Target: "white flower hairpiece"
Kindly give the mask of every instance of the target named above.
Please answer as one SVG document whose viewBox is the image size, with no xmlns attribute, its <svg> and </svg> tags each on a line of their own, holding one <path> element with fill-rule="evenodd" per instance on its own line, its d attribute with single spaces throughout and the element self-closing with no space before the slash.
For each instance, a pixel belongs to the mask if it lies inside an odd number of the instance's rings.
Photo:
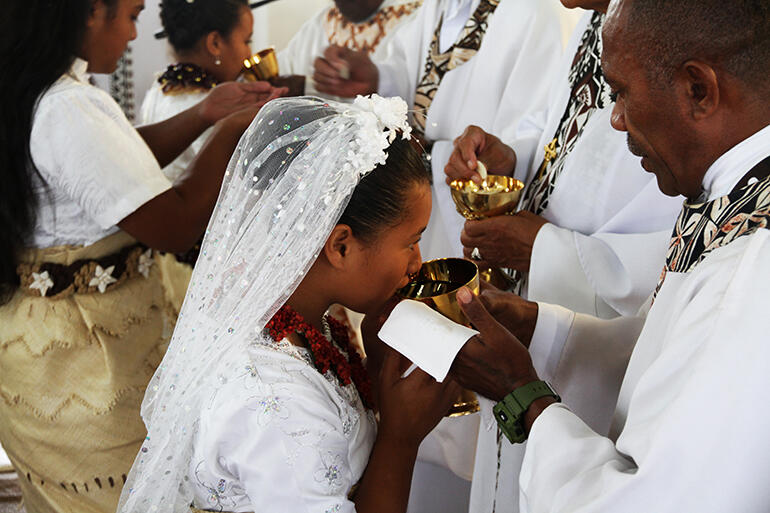
<svg viewBox="0 0 770 513">
<path fill-rule="evenodd" d="M 407 115 L 408 107 L 406 103 L 402 98 L 398 97 L 385 98 L 376 94 L 366 96 L 358 95 L 353 104 L 364 111 L 372 112 L 377 118 L 382 130 L 387 132 L 389 144 L 393 142 L 397 135 L 397 130 L 402 130 L 402 138 L 406 140 L 411 138 L 411 126 L 409 125 Z"/>
<path fill-rule="evenodd" d="M 353 113 L 360 125 L 359 135 L 354 142 L 348 154 L 348 164 L 362 176 L 373 170 L 379 164 L 384 164 L 387 158 L 387 149 L 397 136 L 399 129 L 402 133 L 402 139 L 407 140 L 411 138 L 411 128 L 407 119 L 407 105 L 404 100 L 398 97 L 386 98 L 373 94 L 369 96 L 357 96 L 353 104 L 357 112 Z"/>
</svg>

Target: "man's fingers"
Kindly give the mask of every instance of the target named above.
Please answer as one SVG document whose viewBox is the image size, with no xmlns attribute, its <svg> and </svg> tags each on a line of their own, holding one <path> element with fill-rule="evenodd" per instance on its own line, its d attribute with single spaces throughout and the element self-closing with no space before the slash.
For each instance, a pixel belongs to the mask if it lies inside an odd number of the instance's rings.
<svg viewBox="0 0 770 513">
<path fill-rule="evenodd" d="M 459 305 L 474 327 L 481 332 L 482 337 L 500 329 L 501 327 L 494 318 L 487 310 L 481 300 L 467 287 L 463 287 L 457 291 L 456 295 Z"/>
<path fill-rule="evenodd" d="M 314 62 L 314 80 L 331 80 L 340 78 L 338 67 L 330 61 L 322 57 L 317 57 Z"/>
</svg>

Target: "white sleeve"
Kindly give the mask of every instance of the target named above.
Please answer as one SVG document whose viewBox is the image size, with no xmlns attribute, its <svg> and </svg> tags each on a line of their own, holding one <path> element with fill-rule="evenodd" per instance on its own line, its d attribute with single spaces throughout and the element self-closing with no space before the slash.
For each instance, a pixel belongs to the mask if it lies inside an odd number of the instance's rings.
<svg viewBox="0 0 770 513">
<path fill-rule="evenodd" d="M 763 392 L 767 387 L 770 347 L 768 343 L 766 298 L 770 275 L 764 256 L 770 245 L 763 244 L 752 257 L 751 250 L 728 261 L 719 262 L 716 251 L 710 257 L 718 265 L 692 272 L 663 312 L 654 308 L 650 313 L 666 321 L 643 332 L 635 350 L 644 354 L 646 361 L 633 388 L 627 392 L 627 415 L 617 442 L 596 433 L 563 405 L 551 405 L 540 415 L 531 430 L 520 480 L 522 511 L 534 512 L 628 513 L 641 511 L 714 513 L 728 511 L 759 513 L 767 511 L 770 493 L 765 481 L 770 471 L 770 414 L 761 405 Z"/>
<path fill-rule="evenodd" d="M 538 303 L 538 319 L 529 348 L 534 367 L 541 379 L 551 382 L 566 404 L 597 431 L 607 434 L 625 371 L 635 344 L 644 323 L 644 317 L 619 317 L 608 320 L 582 314 L 577 314 L 557 305 Z"/>
<path fill-rule="evenodd" d="M 548 223 L 539 231 L 533 246 L 527 285 L 527 296 L 550 303 L 567 304 L 576 309 L 605 317 L 619 315 L 635 315 L 651 294 L 660 275 L 670 239 L 675 216 L 681 207 L 681 199 L 661 196 L 655 180 L 650 180 L 595 233 L 582 233 Z M 567 285 L 557 289 L 555 283 Z"/>
<path fill-rule="evenodd" d="M 409 106 L 414 104 L 414 92 L 418 80 L 417 76 L 419 64 L 422 60 L 420 54 L 422 50 L 422 31 L 427 8 L 423 5 L 410 19 L 400 25 L 388 39 L 385 48 L 379 47 L 373 57 L 379 73 L 378 94 L 385 97 L 398 96 L 404 99 Z"/>
<path fill-rule="evenodd" d="M 287 382 L 273 385 L 271 391 L 260 390 L 243 405 L 228 415 L 218 416 L 214 430 L 208 431 L 207 438 L 216 441 L 218 464 L 223 466 L 227 475 L 236 476 L 255 511 L 269 510 L 302 513 L 329 511 L 344 513 L 353 513 L 356 506 L 346 497 L 354 483 L 348 459 L 350 441 L 344 436 L 339 410 L 322 391 L 311 385 L 299 382 Z"/>
<path fill-rule="evenodd" d="M 164 176 L 154 155 L 138 133 L 127 120 L 117 104 L 104 92 L 92 86 L 76 86 L 43 97 L 36 111 L 30 141 L 31 152 L 35 163 L 44 180 L 52 187 L 63 191 L 102 228 L 112 227 L 145 203 L 170 188 L 171 184 Z"/>
<path fill-rule="evenodd" d="M 305 75 L 309 81 L 313 74 L 312 69 L 315 58 L 319 56 L 328 45 L 328 41 L 322 27 L 322 18 L 330 10 L 324 7 L 320 12 L 305 22 L 291 39 L 285 48 L 277 53 L 280 75 Z"/>
</svg>

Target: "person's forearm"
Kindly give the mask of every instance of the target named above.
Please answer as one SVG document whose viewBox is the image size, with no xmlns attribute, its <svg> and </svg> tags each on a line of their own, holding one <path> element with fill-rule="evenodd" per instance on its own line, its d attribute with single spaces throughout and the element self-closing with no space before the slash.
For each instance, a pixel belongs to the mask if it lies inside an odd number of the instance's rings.
<svg viewBox="0 0 770 513">
<path fill-rule="evenodd" d="M 224 121 L 217 124 L 211 137 L 185 172 L 171 189 L 147 202 L 119 223 L 120 228 L 148 246 L 162 251 L 183 252 L 191 248 L 198 240 L 205 229 L 217 200 L 225 170 L 232 154 L 243 131 L 243 127 L 236 123 Z"/>
<path fill-rule="evenodd" d="M 372 451 L 367 468 L 364 474 L 354 498 L 357 513 L 404 513 L 407 508 L 414 464 L 415 464 L 419 443 L 409 443 L 389 438 L 380 433 Z"/>
<path fill-rule="evenodd" d="M 200 114 L 199 104 L 185 110 L 173 117 L 157 123 L 136 127 L 138 131 L 155 156 L 161 167 L 165 167 L 175 159 L 211 125 Z"/>
</svg>

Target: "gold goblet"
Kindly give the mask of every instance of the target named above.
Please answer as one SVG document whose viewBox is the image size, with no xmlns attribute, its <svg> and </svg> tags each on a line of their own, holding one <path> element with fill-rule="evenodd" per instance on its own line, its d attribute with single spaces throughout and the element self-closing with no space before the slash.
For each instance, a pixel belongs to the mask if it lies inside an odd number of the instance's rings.
<svg viewBox="0 0 770 513">
<path fill-rule="evenodd" d="M 273 47 L 271 47 L 260 51 L 244 61 L 243 76 L 250 81 L 261 81 L 268 80 L 279 75 L 279 68 L 276 53 Z"/>
<path fill-rule="evenodd" d="M 476 294 L 480 292 L 479 273 L 478 268 L 474 262 L 457 258 L 447 258 L 429 261 L 424 263 L 412 281 L 399 291 L 399 295 L 405 298 L 420 301 L 457 323 L 470 326 L 470 323 L 457 302 L 456 293 L 462 286 L 467 286 Z M 474 393 L 464 389 L 446 416 L 451 417 L 466 415 L 479 411 L 479 403 Z"/>
<path fill-rule="evenodd" d="M 470 180 L 455 180 L 450 183 L 450 187 L 452 198 L 459 213 L 468 220 L 478 220 L 512 213 L 516 209 L 524 184 L 518 180 L 506 176 L 488 175 L 481 186 Z M 480 269 L 480 275 L 483 280 L 503 290 L 509 286 L 510 280 L 500 269 L 492 268 Z"/>
</svg>

